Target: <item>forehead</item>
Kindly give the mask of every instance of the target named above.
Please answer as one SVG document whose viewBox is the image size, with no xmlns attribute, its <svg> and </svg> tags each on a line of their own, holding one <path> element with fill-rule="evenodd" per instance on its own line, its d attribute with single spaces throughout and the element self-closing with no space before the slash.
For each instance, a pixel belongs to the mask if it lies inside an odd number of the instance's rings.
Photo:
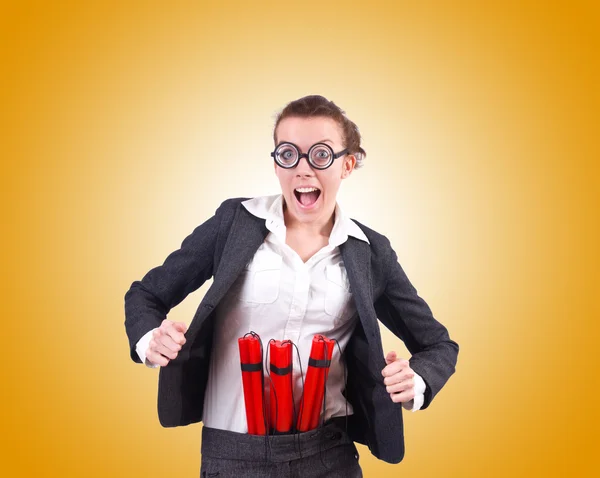
<svg viewBox="0 0 600 478">
<path fill-rule="evenodd" d="M 277 142 L 291 142 L 303 148 L 307 148 L 318 142 L 329 140 L 328 143 L 338 145 L 342 145 L 342 137 L 341 130 L 337 122 L 331 118 L 323 117 L 300 118 L 298 117 L 289 117 L 282 120 L 277 127 L 276 134 Z"/>
</svg>

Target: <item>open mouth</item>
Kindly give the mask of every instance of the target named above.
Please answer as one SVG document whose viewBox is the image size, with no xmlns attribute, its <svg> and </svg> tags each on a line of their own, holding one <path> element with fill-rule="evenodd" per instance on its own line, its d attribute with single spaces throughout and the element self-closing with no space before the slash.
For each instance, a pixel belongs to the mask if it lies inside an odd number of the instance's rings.
<svg viewBox="0 0 600 478">
<path fill-rule="evenodd" d="M 318 188 L 310 187 L 303 188 L 298 188 L 294 189 L 294 194 L 297 200 L 301 206 L 306 207 L 310 207 L 314 205 L 317 201 L 321 193 L 321 192 Z"/>
</svg>

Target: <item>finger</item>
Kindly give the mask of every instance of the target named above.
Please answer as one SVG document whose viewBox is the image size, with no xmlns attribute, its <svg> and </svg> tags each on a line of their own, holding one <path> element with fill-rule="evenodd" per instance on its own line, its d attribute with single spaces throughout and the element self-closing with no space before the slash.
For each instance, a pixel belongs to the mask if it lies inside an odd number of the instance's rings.
<svg viewBox="0 0 600 478">
<path fill-rule="evenodd" d="M 183 333 L 187 332 L 188 326 L 183 322 L 177 322 L 167 319 L 165 319 L 161 322 L 160 329 L 165 330 L 167 330 L 173 327 L 177 330 Z"/>
<path fill-rule="evenodd" d="M 173 325 L 179 332 L 184 333 L 187 331 L 188 327 L 184 322 L 173 322 Z"/>
<path fill-rule="evenodd" d="M 402 369 L 401 371 L 394 374 L 390 376 L 384 378 L 384 385 L 391 385 L 402 382 L 407 379 L 412 379 L 416 373 L 411 369 Z"/>
<path fill-rule="evenodd" d="M 385 377 L 389 377 L 398 373 L 401 371 L 401 366 L 399 362 L 395 361 L 385 367 L 382 371 L 382 375 Z"/>
<path fill-rule="evenodd" d="M 387 365 L 391 364 L 393 362 L 397 359 L 397 355 L 395 351 L 391 351 L 386 355 L 385 360 Z"/>
<path fill-rule="evenodd" d="M 394 393 L 390 395 L 393 402 L 396 403 L 404 403 L 414 399 L 415 395 L 414 388 L 398 393 Z"/>
<path fill-rule="evenodd" d="M 154 339 L 157 343 L 162 345 L 168 349 L 169 350 L 175 352 L 179 352 L 181 349 L 181 345 L 175 342 L 170 336 L 166 335 L 162 335 L 155 339 Z"/>
<path fill-rule="evenodd" d="M 393 393 L 397 393 L 414 388 L 414 382 L 412 379 L 408 379 L 395 384 L 386 386 L 386 388 L 387 392 L 391 394 Z"/>
<path fill-rule="evenodd" d="M 176 358 L 178 353 L 177 351 L 174 351 L 168 348 L 161 343 L 154 339 L 152 339 L 149 344 L 149 348 L 152 352 L 157 353 L 171 360 Z"/>
<path fill-rule="evenodd" d="M 409 362 L 404 359 L 398 359 L 385 367 L 382 371 L 382 376 L 387 377 L 393 375 L 399 372 L 405 368 L 409 366 Z"/>
<path fill-rule="evenodd" d="M 165 366 L 169 363 L 169 359 L 168 359 L 157 352 L 154 351 L 149 349 L 146 355 L 146 358 L 153 364 L 157 364 L 161 366 Z"/>
<path fill-rule="evenodd" d="M 160 327 L 152 334 L 157 339 L 163 336 L 168 336 L 175 342 L 181 345 L 185 342 L 185 338 L 182 333 L 177 330 L 174 326 L 173 322 L 165 319 L 162 323 Z"/>
<path fill-rule="evenodd" d="M 184 344 L 186 340 L 184 335 L 172 322 L 166 326 L 166 330 L 165 333 L 175 342 L 181 345 L 183 345 Z M 177 326 L 180 327 L 181 329 L 181 326 Z"/>
</svg>

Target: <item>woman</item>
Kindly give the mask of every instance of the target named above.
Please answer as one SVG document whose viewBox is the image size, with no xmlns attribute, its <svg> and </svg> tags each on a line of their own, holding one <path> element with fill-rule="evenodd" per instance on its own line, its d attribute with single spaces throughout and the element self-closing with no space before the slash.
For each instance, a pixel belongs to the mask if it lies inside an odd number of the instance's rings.
<svg viewBox="0 0 600 478">
<path fill-rule="evenodd" d="M 274 167 L 281 186 L 281 195 L 224 201 L 212 218 L 200 225 L 162 265 L 149 271 L 141 281 L 135 281 L 125 296 L 126 325 L 133 360 L 161 368 L 159 379 L 159 417 L 163 426 L 179 426 L 203 420 L 201 476 L 362 476 L 354 441 L 366 444 L 376 457 L 395 464 L 404 457 L 402 407 L 414 411 L 426 408 L 454 371 L 459 349 L 406 277 L 387 238 L 348 218 L 335 201 L 342 182 L 365 160 L 358 129 L 334 103 L 320 96 L 309 96 L 289 103 L 278 116 L 274 130 Z M 294 405 L 300 404 L 304 376 L 313 336 L 317 333 L 338 341 L 343 358 L 337 349 L 331 362 L 321 427 L 311 432 L 265 438 L 247 433 L 237 339 L 252 330 L 264 341 L 289 339 L 297 345 L 299 358 L 294 362 Z M 214 280 L 189 326 L 165 319 L 168 312 L 211 276 Z M 412 355 L 410 362 L 382 350 L 378 319 L 405 342 Z"/>
</svg>

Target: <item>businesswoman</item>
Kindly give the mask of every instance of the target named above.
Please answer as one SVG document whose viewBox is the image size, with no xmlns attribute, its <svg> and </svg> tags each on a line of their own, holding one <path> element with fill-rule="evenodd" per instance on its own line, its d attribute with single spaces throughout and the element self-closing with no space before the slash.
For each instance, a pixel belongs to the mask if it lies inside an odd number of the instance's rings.
<svg viewBox="0 0 600 478">
<path fill-rule="evenodd" d="M 362 476 L 354 441 L 365 444 L 376 457 L 394 464 L 404 456 L 402 410 L 424 410 L 454 372 L 459 348 L 406 277 L 386 237 L 349 218 L 335 201 L 341 184 L 366 160 L 358 128 L 337 105 L 321 96 L 308 96 L 289 103 L 278 115 L 274 130 L 273 168 L 281 187 L 281 195 L 229 199 L 222 203 L 214 216 L 196 228 L 164 262 L 133 283 L 125 297 L 126 327 L 133 361 L 160 368 L 158 401 L 160 422 L 168 428 L 203 421 L 201 476 L 266 476 L 338 477 Z M 294 404 L 299 407 L 313 335 L 320 334 L 338 341 L 326 383 L 325 404 L 319 428 L 310 432 L 264 437 L 248 434 L 237 339 L 250 331 L 256 332 L 264 341 L 290 339 L 298 348 L 293 369 Z M 166 319 L 169 311 L 211 276 L 214 280 L 189 326 Z M 378 320 L 404 341 L 412 355 L 409 361 L 382 349 Z"/>
</svg>

